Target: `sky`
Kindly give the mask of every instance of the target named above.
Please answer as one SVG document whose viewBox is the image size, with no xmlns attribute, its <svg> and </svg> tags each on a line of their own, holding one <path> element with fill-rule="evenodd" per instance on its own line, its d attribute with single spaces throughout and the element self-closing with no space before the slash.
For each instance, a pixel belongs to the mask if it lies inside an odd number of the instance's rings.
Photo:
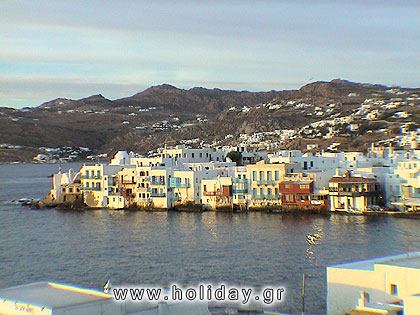
<svg viewBox="0 0 420 315">
<path fill-rule="evenodd" d="M 99 93 L 111 99 L 132 95 L 151 86 L 166 83 L 187 89 L 195 86 L 256 91 L 294 89 L 313 81 L 341 78 L 353 81 L 412 87 L 420 87 L 420 1 L 360 0 L 309 0 L 271 1 L 259 0 L 167 1 L 105 0 L 39 1 L 0 0 L 0 105 L 18 108 L 38 105 L 46 101 L 60 97 L 76 99 Z"/>
</svg>

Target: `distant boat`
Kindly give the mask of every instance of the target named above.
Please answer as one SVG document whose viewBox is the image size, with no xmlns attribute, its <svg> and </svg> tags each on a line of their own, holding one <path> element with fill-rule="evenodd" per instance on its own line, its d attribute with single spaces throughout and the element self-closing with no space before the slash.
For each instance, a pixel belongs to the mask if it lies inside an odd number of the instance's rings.
<svg viewBox="0 0 420 315">
<path fill-rule="evenodd" d="M 111 281 L 109 280 L 104 284 L 103 288 L 103 292 L 108 294 L 111 289 Z"/>
<path fill-rule="evenodd" d="M 40 199 L 30 198 L 21 198 L 17 201 L 22 204 L 21 205 L 25 206 L 29 206 L 33 205 L 37 202 L 41 200 Z"/>
</svg>

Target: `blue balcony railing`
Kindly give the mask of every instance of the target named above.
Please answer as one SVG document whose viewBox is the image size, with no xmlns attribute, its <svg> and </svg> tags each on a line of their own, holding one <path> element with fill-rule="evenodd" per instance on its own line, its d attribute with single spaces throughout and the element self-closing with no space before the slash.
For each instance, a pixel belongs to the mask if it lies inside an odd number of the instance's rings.
<svg viewBox="0 0 420 315">
<path fill-rule="evenodd" d="M 189 188 L 190 186 L 190 184 L 188 183 L 175 182 L 171 182 L 170 184 L 170 188 Z"/>
</svg>

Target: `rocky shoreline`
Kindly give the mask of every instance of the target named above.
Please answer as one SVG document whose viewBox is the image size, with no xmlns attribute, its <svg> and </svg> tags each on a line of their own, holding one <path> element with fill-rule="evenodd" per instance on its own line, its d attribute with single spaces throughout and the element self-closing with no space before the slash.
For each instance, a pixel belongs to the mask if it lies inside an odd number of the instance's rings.
<svg viewBox="0 0 420 315">
<path fill-rule="evenodd" d="M 338 211 L 330 211 L 326 208 L 281 207 L 282 206 L 268 207 L 250 207 L 246 209 L 240 209 L 237 207 L 226 206 L 215 209 L 210 209 L 203 207 L 200 205 L 180 205 L 167 209 L 152 207 L 142 207 L 134 205 L 128 206 L 130 207 L 119 209 L 114 209 L 114 211 L 130 211 L 159 212 L 186 212 L 195 213 L 206 212 L 239 213 L 246 213 L 257 212 L 275 214 L 295 214 L 300 215 L 304 214 L 328 216 L 334 214 L 346 216 L 386 216 L 404 218 L 420 218 L 420 212 L 404 212 L 384 210 L 382 211 L 368 211 L 360 212 Z M 26 200 L 25 202 L 21 202 L 21 205 L 35 209 L 54 209 L 77 211 L 84 211 L 104 209 L 105 208 L 95 208 L 89 207 L 82 202 L 76 201 L 71 203 L 53 204 L 48 204 L 41 200 Z"/>
</svg>

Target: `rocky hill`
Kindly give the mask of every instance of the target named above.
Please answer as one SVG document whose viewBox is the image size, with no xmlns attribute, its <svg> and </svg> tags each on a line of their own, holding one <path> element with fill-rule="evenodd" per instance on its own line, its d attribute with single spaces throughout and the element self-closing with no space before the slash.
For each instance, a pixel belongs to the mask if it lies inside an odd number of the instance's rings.
<svg viewBox="0 0 420 315">
<path fill-rule="evenodd" d="M 188 90 L 178 88 L 166 84 L 149 88 L 132 96 L 112 101 L 98 94 L 77 100 L 59 98 L 32 108 L 28 107 L 22 109 L 0 108 L 0 162 L 21 161 L 31 161 L 34 156 L 48 152 L 61 152 L 59 148 L 69 147 L 66 152 L 77 152 L 77 148 L 89 148 L 90 155 L 109 154 L 121 148 L 144 153 L 166 144 L 185 143 L 191 145 L 207 144 L 212 146 L 233 145 L 245 145 L 254 149 L 305 148 L 308 143 L 327 149 L 334 143 L 340 143 L 340 148 L 364 149 L 370 141 L 390 141 L 397 145 L 405 145 L 400 141 L 402 131 L 406 133 L 415 130 L 420 124 L 419 106 L 420 102 L 420 89 L 390 88 L 382 85 L 364 84 L 337 79 L 329 82 L 314 82 L 295 90 L 260 92 L 236 91 L 196 87 Z M 72 157 L 65 158 L 77 159 L 78 154 L 74 153 Z"/>
</svg>

